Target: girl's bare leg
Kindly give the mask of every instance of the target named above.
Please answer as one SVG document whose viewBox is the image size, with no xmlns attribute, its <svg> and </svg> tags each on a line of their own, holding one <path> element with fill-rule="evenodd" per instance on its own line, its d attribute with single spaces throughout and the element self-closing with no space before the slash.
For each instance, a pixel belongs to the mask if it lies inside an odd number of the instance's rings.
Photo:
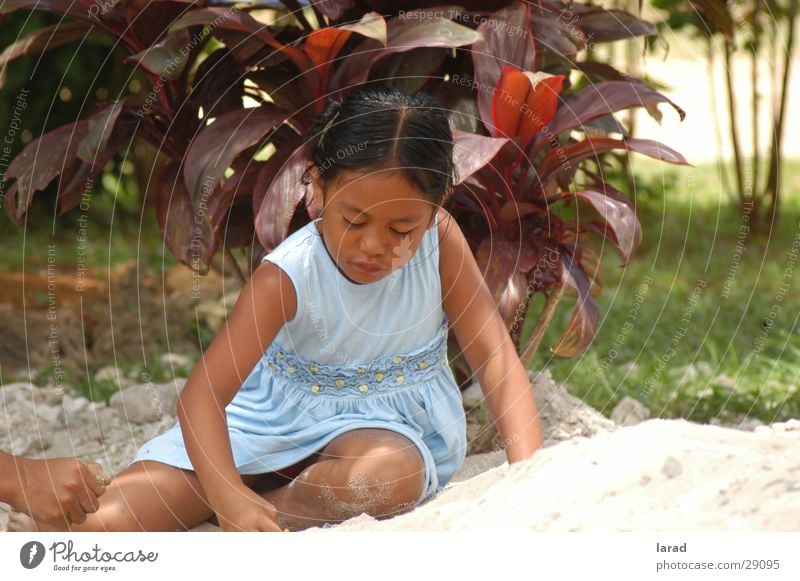
<svg viewBox="0 0 800 581">
<path fill-rule="evenodd" d="M 70 530 L 75 531 L 163 531 L 186 530 L 204 522 L 214 515 L 195 473 L 152 461 L 143 461 L 133 464 L 116 475 L 101 498 L 99 511 L 88 515 L 85 523 L 71 525 Z M 254 482 L 258 477 L 243 477 L 246 484 Z M 37 523 L 37 530 L 47 530 Z"/>
<path fill-rule="evenodd" d="M 425 483 L 424 461 L 415 444 L 401 434 L 390 430 L 366 428 L 349 431 L 332 440 L 322 451 L 317 459 L 292 481 L 281 487 L 262 493 L 263 497 L 274 505 L 278 511 L 278 525 L 293 531 L 349 519 L 364 512 L 376 518 L 393 516 L 413 507 L 421 494 Z"/>
</svg>

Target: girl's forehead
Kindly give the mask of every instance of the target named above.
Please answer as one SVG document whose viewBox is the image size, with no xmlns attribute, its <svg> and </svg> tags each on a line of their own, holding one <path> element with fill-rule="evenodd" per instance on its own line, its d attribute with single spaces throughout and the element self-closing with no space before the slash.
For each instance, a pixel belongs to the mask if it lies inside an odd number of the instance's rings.
<svg viewBox="0 0 800 581">
<path fill-rule="evenodd" d="M 421 215 L 425 212 L 429 212 L 432 204 L 413 183 L 400 173 L 401 172 L 376 172 L 337 182 L 334 186 L 332 200 L 339 205 L 369 213 L 373 210 L 377 212 L 392 209 L 404 206 L 408 208 L 408 213 L 417 213 Z"/>
</svg>

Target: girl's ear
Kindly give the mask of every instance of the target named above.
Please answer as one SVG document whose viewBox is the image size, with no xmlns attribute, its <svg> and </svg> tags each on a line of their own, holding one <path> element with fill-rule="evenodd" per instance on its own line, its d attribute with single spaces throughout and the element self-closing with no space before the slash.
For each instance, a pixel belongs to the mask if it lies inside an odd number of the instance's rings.
<svg viewBox="0 0 800 581">
<path fill-rule="evenodd" d="M 310 166 L 307 171 L 308 181 L 308 187 L 312 187 L 312 194 L 315 206 L 321 211 L 324 209 L 324 199 L 322 182 L 319 176 L 316 166 Z"/>
</svg>

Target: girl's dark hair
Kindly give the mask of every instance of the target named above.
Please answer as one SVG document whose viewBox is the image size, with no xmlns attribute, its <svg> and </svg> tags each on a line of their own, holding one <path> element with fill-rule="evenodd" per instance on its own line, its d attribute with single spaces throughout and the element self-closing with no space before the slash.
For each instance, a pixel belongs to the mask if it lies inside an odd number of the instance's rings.
<svg viewBox="0 0 800 581">
<path fill-rule="evenodd" d="M 363 172 L 394 168 L 404 171 L 411 181 L 430 199 L 440 205 L 456 180 L 453 158 L 453 141 L 450 124 L 440 104 L 429 94 L 420 91 L 412 95 L 397 89 L 372 87 L 356 89 L 342 103 L 330 99 L 312 129 L 308 140 L 309 156 L 324 184 L 334 181 L 345 170 Z"/>
</svg>

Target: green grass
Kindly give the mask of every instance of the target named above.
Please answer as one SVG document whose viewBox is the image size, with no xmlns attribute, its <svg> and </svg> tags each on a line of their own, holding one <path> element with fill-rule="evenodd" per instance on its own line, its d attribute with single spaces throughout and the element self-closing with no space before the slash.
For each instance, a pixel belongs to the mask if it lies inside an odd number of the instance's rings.
<svg viewBox="0 0 800 581">
<path fill-rule="evenodd" d="M 597 300 L 601 311 L 598 333 L 586 353 L 575 359 L 559 358 L 550 352 L 569 319 L 575 299 L 565 298 L 531 367 L 549 367 L 555 379 L 566 383 L 570 391 L 606 414 L 627 394 L 650 408 L 654 417 L 685 417 L 697 421 L 750 416 L 769 422 L 800 416 L 800 399 L 797 386 L 800 357 L 797 304 L 800 297 L 800 256 L 790 257 L 792 242 L 800 233 L 800 211 L 797 200 L 800 189 L 800 160 L 787 163 L 784 179 L 784 205 L 779 224 L 766 238 L 749 237 L 737 247 L 739 229 L 744 222 L 720 183 L 716 166 L 682 168 L 636 161 L 637 203 L 645 239 L 628 267 L 621 269 L 619 257 L 610 245 L 601 248 L 604 290 Z M 537 296 L 526 322 L 527 334 L 545 299 Z M 689 299 L 696 288 L 696 298 L 693 310 Z"/>
<path fill-rule="evenodd" d="M 85 211 L 78 207 L 59 217 L 54 211 L 52 197 L 42 193 L 37 194 L 22 226 L 13 223 L 4 210 L 0 212 L 0 271 L 33 271 L 47 268 L 48 245 L 55 245 L 57 274 L 74 274 L 81 259 L 85 259 L 85 265 L 98 271 L 101 276 L 108 268 L 129 260 L 137 260 L 159 272 L 177 262 L 166 247 L 161 236 L 154 210 L 147 207 L 142 216 L 137 202 L 130 201 L 136 196 L 124 189 L 134 187 L 131 180 L 123 181 L 118 186 L 113 177 L 102 176 L 95 191 Z"/>
</svg>

